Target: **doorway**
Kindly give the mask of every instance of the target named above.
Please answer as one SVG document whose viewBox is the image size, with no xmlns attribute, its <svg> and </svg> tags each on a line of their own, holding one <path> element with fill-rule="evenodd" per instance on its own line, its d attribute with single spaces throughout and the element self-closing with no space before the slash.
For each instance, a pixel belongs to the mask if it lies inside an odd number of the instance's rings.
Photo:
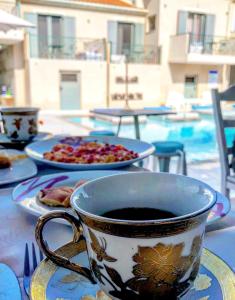
<svg viewBox="0 0 235 300">
<path fill-rule="evenodd" d="M 81 96 L 81 76 L 80 72 L 61 72 L 60 75 L 60 105 L 62 110 L 76 110 L 81 108 L 80 98 Z"/>
<path fill-rule="evenodd" d="M 133 43 L 132 38 L 133 40 L 134 29 L 134 25 L 130 23 L 118 23 L 118 37 L 117 42 L 118 40 L 117 49 L 117 53 L 120 54 L 124 54 L 129 55 L 131 50 L 131 47 Z"/>
<path fill-rule="evenodd" d="M 194 76 L 187 76 L 185 77 L 184 90 L 184 94 L 185 98 L 191 99 L 192 98 L 197 98 L 197 77 L 196 75 Z"/>
</svg>

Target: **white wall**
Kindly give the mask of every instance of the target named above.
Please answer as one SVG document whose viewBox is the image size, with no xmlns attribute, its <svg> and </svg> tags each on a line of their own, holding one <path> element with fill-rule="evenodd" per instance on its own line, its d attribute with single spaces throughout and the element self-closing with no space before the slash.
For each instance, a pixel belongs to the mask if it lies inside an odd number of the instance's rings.
<svg viewBox="0 0 235 300">
<path fill-rule="evenodd" d="M 29 62 L 29 72 L 31 92 L 31 105 L 47 109 L 60 109 L 60 71 L 74 71 L 81 72 L 81 100 L 82 98 L 81 108 L 88 109 L 95 103 L 98 106 L 102 106 L 105 100 L 106 90 L 105 81 L 106 67 L 104 62 L 99 63 L 90 61 L 90 62 L 70 60 L 57 60 L 35 59 L 31 59 Z"/>
<path fill-rule="evenodd" d="M 213 69 L 216 60 L 212 61 L 208 61 L 207 67 L 200 68 L 200 61 L 194 65 L 171 64 L 169 53 L 171 52 L 171 56 L 174 51 L 177 52 L 183 48 L 177 49 L 174 48 L 174 42 L 171 42 L 171 37 L 177 34 L 178 11 L 183 10 L 201 13 L 216 15 L 215 26 L 215 36 L 227 36 L 229 23 L 230 1 L 224 0 L 182 0 L 178 1 L 166 0 L 145 0 L 145 7 L 149 9 L 148 15 L 157 14 L 160 19 L 158 21 L 158 29 L 155 34 L 152 34 L 146 37 L 148 39 L 148 43 L 158 41 L 158 46 L 162 46 L 161 65 L 161 75 L 160 79 L 161 89 L 161 98 L 163 102 L 168 96 L 170 91 L 179 90 L 184 91 L 184 77 L 187 75 L 193 75 L 197 74 L 205 81 L 199 83 L 199 97 L 203 91 L 209 89 L 207 82 L 208 70 Z M 176 82 L 173 80 L 178 76 L 173 72 L 179 72 L 180 74 L 181 80 Z M 220 76 L 222 75 L 223 71 L 221 67 L 219 67 Z M 159 6 L 156 12 L 156 3 L 159 2 Z M 177 43 L 176 47 L 180 45 Z"/>
<path fill-rule="evenodd" d="M 15 8 L 16 0 L 2 0 L 4 1 L 0 1 L 0 9 L 2 9 L 10 13 L 15 12 Z"/>
<path fill-rule="evenodd" d="M 12 89 L 13 93 L 14 101 L 16 105 L 23 105 L 27 103 L 26 99 L 25 90 L 25 75 L 23 53 L 23 43 L 19 43 L 11 46 L 7 46 L 4 50 L 0 51 L 0 85 L 6 85 Z"/>
<path fill-rule="evenodd" d="M 31 94 L 31 105 L 40 107 L 44 109 L 60 109 L 60 71 L 76 71 L 81 72 L 81 109 L 91 109 L 97 107 L 105 107 L 106 103 L 107 73 L 106 74 L 107 67 L 106 63 L 102 62 L 62 60 L 31 59 L 28 63 L 29 67 Z M 131 65 L 129 68 L 129 76 L 137 76 L 139 82 L 131 87 L 130 88 L 130 92 L 136 93 L 137 92 L 143 93 L 144 101 L 129 101 L 133 107 L 153 106 L 159 103 L 160 90 L 159 81 L 160 73 L 159 66 L 155 65 Z M 125 69 L 124 65 L 112 64 L 110 67 L 110 94 L 116 93 L 124 93 L 125 89 L 124 85 L 116 83 L 116 76 L 125 76 Z M 123 101 L 110 101 L 111 106 L 116 107 L 125 105 Z"/>
<path fill-rule="evenodd" d="M 129 78 L 137 76 L 138 78 L 138 83 L 132 83 L 128 84 L 128 92 L 133 94 L 138 93 L 143 94 L 143 100 L 130 100 L 129 102 L 132 107 L 138 107 L 140 108 L 146 106 L 155 106 L 160 104 L 160 69 L 159 65 L 134 64 L 128 64 L 128 76 Z M 112 64 L 110 70 L 110 94 L 119 93 L 125 93 L 125 84 L 120 84 L 116 83 L 116 77 L 120 76 L 121 77 L 125 77 L 125 64 Z M 123 106 L 123 101 L 112 100 L 110 105 L 117 107 Z"/>
<path fill-rule="evenodd" d="M 30 5 L 24 4 L 21 9 L 22 17 L 25 12 L 30 12 L 39 14 L 43 14 L 58 15 L 76 17 L 76 38 L 85 38 L 98 39 L 107 38 L 108 34 L 108 21 L 114 21 L 127 22 L 140 23 L 145 24 L 145 16 L 139 16 L 124 14 L 118 14 L 106 12 L 90 11 L 81 10 L 77 9 L 73 9 L 65 8 L 44 6 Z"/>
</svg>

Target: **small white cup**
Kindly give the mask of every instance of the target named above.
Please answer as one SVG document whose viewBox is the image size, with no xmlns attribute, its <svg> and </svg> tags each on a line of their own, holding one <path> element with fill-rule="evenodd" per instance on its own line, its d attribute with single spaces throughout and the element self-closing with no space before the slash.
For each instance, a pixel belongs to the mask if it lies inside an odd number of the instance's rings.
<svg viewBox="0 0 235 300">
<path fill-rule="evenodd" d="M 38 114 L 39 108 L 21 107 L 12 107 L 10 108 L 1 108 L 0 110 L 2 118 L 4 134 L 12 141 L 28 141 L 37 135 L 38 131 Z"/>
</svg>

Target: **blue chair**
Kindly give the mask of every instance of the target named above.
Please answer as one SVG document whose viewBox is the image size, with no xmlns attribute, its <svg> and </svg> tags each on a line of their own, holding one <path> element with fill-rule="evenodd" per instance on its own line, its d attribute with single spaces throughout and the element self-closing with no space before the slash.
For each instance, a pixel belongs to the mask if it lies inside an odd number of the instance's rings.
<svg viewBox="0 0 235 300">
<path fill-rule="evenodd" d="M 179 159 L 177 165 L 177 173 L 180 173 L 184 175 L 187 175 L 187 171 L 186 156 L 184 149 L 184 145 L 182 143 L 173 141 L 157 141 L 152 143 L 155 147 L 155 151 L 153 155 L 154 157 L 154 169 L 156 169 L 156 159 L 158 159 L 160 172 L 169 172 L 170 165 L 170 161 L 172 157 L 179 157 Z"/>
<path fill-rule="evenodd" d="M 89 135 L 92 136 L 113 136 L 117 135 L 112 131 L 106 130 L 92 130 L 94 131 L 90 131 Z"/>
</svg>

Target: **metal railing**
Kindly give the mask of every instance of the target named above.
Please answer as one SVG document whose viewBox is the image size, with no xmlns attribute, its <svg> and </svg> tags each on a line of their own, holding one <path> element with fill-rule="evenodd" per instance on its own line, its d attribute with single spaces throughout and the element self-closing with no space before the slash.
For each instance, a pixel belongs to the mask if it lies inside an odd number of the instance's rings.
<svg viewBox="0 0 235 300">
<path fill-rule="evenodd" d="M 230 38 L 226 37 L 210 35 L 203 35 L 189 34 L 189 39 L 188 52 L 191 53 L 207 54 L 220 55 L 235 55 L 235 39 Z"/>
<path fill-rule="evenodd" d="M 156 48 L 152 46 L 129 44 L 116 44 L 108 43 L 106 39 L 95 39 L 73 38 L 60 36 L 56 37 L 34 35 L 30 34 L 29 36 L 30 54 L 30 58 L 58 59 L 94 60 L 99 61 L 105 61 L 110 56 L 110 63 L 120 63 L 128 60 L 128 63 L 158 64 L 160 61 L 160 48 Z M 110 50 L 110 54 L 106 52 Z"/>
<path fill-rule="evenodd" d="M 106 59 L 106 47 L 104 39 L 79 39 L 61 36 L 57 37 L 43 36 L 29 34 L 30 52 L 30 57 L 34 58 L 57 59 L 66 59 L 89 60 L 95 60 L 102 61 Z"/>
<path fill-rule="evenodd" d="M 161 48 L 148 45 L 128 44 L 118 44 L 110 43 L 110 48 L 111 62 L 116 63 L 128 61 L 128 63 L 151 64 L 158 64 L 160 63 L 161 53 Z"/>
</svg>

